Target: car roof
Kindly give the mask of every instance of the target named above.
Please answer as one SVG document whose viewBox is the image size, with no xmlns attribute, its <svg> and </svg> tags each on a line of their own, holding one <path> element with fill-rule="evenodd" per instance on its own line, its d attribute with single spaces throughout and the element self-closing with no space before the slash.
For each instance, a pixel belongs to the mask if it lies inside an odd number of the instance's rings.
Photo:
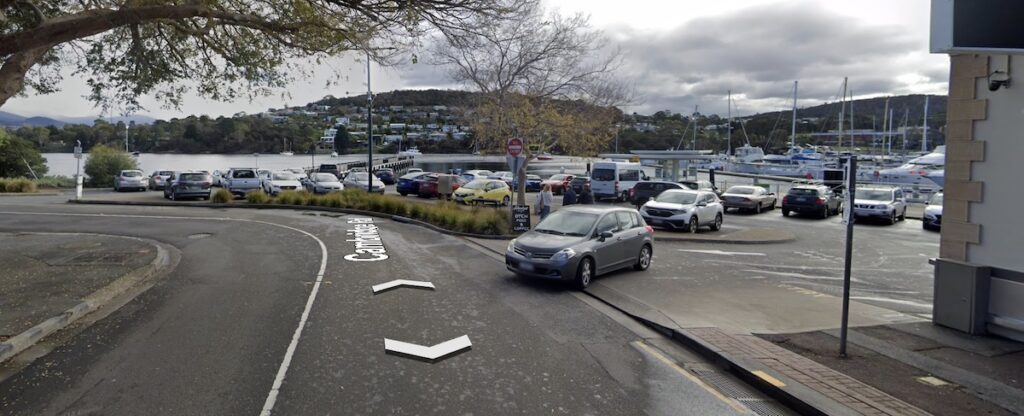
<svg viewBox="0 0 1024 416">
<path fill-rule="evenodd" d="M 602 214 L 608 212 L 620 211 L 635 212 L 636 210 L 631 208 L 605 205 L 572 205 L 560 208 L 559 211 L 566 211 L 584 213 Z"/>
</svg>

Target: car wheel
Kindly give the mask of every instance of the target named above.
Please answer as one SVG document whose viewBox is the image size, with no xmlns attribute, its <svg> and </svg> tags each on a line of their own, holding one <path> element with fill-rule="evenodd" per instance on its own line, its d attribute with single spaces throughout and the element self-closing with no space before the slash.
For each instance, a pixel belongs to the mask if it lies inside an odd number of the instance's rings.
<svg viewBox="0 0 1024 416">
<path fill-rule="evenodd" d="M 577 289 L 582 290 L 586 289 L 588 287 L 592 280 L 594 272 L 594 264 L 591 258 L 587 257 L 587 258 L 582 259 L 577 269 L 576 284 Z"/>
<path fill-rule="evenodd" d="M 895 210 L 891 213 L 889 220 L 890 225 L 895 224 L 896 224 L 898 216 L 897 218 L 897 216 Z"/>
<path fill-rule="evenodd" d="M 408 195 L 408 193 L 406 192 L 399 192 L 400 195 L 403 196 L 403 197 Z"/>
<path fill-rule="evenodd" d="M 790 211 L 784 208 L 782 210 L 782 214 L 784 217 L 788 217 L 790 213 Z"/>
<path fill-rule="evenodd" d="M 509 196 L 505 196 L 502 201 L 502 206 L 506 206 L 510 205 L 510 198 Z"/>
<path fill-rule="evenodd" d="M 647 270 L 650 266 L 652 258 L 652 251 L 649 245 L 645 244 L 642 248 L 638 256 L 637 262 L 634 266 L 634 270 L 643 271 Z"/>
<path fill-rule="evenodd" d="M 716 214 L 715 222 L 712 224 L 711 229 L 713 231 L 718 231 L 721 229 L 723 221 L 722 214 Z"/>
<path fill-rule="evenodd" d="M 824 219 L 828 219 L 830 215 L 829 214 L 829 210 L 827 206 L 822 210 L 821 218 Z"/>
<path fill-rule="evenodd" d="M 898 219 L 901 221 L 905 221 L 906 219 L 906 209 L 904 209 L 902 213 L 899 217 Z"/>
<path fill-rule="evenodd" d="M 758 203 L 755 208 L 754 210 L 755 214 L 760 214 L 762 211 L 762 207 L 760 203 Z"/>
<path fill-rule="evenodd" d="M 174 192 L 172 192 L 171 191 L 169 200 L 175 201 L 177 200 L 176 196 Z"/>
<path fill-rule="evenodd" d="M 699 227 L 699 224 L 696 216 L 690 218 L 690 220 L 688 224 L 688 232 L 692 234 L 696 234 Z"/>
</svg>

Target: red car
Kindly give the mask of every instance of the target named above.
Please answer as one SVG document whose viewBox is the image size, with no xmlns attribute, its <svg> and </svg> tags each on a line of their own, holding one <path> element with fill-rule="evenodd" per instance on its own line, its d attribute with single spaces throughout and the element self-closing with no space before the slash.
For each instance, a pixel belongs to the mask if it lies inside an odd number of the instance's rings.
<svg viewBox="0 0 1024 416">
<path fill-rule="evenodd" d="M 430 174 L 425 176 L 419 186 L 418 193 L 418 197 L 431 198 L 439 198 L 440 196 L 438 189 L 438 174 Z M 452 175 L 452 193 L 465 183 L 465 179 L 460 176 Z"/>
<path fill-rule="evenodd" d="M 568 186 L 573 179 L 575 175 L 565 174 L 554 174 L 549 179 L 542 181 L 541 185 L 542 189 L 546 185 L 550 185 L 553 193 L 557 195 L 561 195 Z"/>
</svg>

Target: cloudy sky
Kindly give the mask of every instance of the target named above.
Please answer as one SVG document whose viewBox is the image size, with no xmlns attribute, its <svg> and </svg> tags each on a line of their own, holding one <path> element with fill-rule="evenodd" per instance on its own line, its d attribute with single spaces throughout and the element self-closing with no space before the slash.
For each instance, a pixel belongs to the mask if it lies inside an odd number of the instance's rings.
<svg viewBox="0 0 1024 416">
<path fill-rule="evenodd" d="M 928 54 L 929 0 L 633 0 L 627 3 L 607 0 L 553 0 L 548 3 L 564 13 L 582 12 L 591 15 L 591 22 L 626 52 L 627 64 L 621 75 L 635 83 L 642 98 L 630 111 L 645 113 L 666 110 L 688 113 L 698 104 L 702 113 L 725 113 L 727 91 L 732 90 L 735 114 L 777 110 L 791 105 L 793 80 L 800 80 L 800 107 L 836 99 L 843 77 L 850 78 L 850 87 L 858 97 L 914 93 L 946 94 L 948 74 L 948 56 Z M 260 112 L 269 107 L 304 104 L 329 94 L 341 96 L 365 92 L 365 69 L 355 56 L 345 56 L 317 69 L 313 78 L 297 82 L 279 95 L 252 102 L 219 103 L 190 96 L 180 110 L 164 108 L 155 100 L 145 100 L 148 114 L 162 119 L 192 114 L 229 115 L 239 111 Z M 83 96 L 87 90 L 82 82 L 67 78 L 58 94 L 12 99 L 1 110 L 23 115 L 90 116 L 99 113 Z M 373 68 L 373 91 L 409 88 L 456 88 L 441 69 L 424 64 L 420 63 L 401 68 Z M 332 78 L 337 85 L 326 86 Z"/>
</svg>

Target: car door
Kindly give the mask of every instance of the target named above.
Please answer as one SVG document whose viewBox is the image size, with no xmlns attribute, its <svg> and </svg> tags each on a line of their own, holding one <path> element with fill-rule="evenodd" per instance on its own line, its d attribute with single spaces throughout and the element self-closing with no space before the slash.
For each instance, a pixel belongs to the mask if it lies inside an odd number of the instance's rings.
<svg viewBox="0 0 1024 416">
<path fill-rule="evenodd" d="M 898 216 L 904 215 L 906 207 L 906 202 L 903 191 L 901 189 L 897 189 L 894 193 L 894 197 L 895 211 Z"/>
<path fill-rule="evenodd" d="M 594 247 L 595 256 L 595 267 L 597 274 L 601 274 L 610 270 L 614 270 L 622 262 L 621 251 L 618 240 L 621 236 L 617 234 L 619 225 L 618 220 L 614 212 L 609 212 L 602 217 L 598 222 L 595 232 L 596 243 Z M 605 231 L 612 232 L 612 236 L 601 241 L 600 236 Z"/>
<path fill-rule="evenodd" d="M 698 222 L 701 224 L 707 224 L 713 222 L 718 209 L 715 206 L 716 199 L 713 195 L 705 193 L 700 197 L 700 201 L 703 202 L 703 206 L 698 208 Z"/>
<path fill-rule="evenodd" d="M 642 229 L 633 214 L 628 211 L 617 211 L 615 213 L 620 230 L 617 236 L 620 256 L 623 262 L 629 261 L 637 257 L 643 244 L 643 240 Z"/>
</svg>

